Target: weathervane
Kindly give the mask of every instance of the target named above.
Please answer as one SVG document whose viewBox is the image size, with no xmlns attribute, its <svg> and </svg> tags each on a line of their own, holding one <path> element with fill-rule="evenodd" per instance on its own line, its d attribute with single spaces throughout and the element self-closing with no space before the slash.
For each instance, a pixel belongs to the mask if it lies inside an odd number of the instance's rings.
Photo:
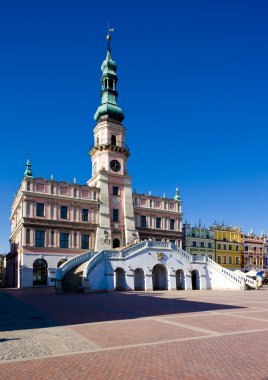
<svg viewBox="0 0 268 380">
<path fill-rule="evenodd" d="M 108 33 L 106 37 L 106 38 L 108 42 L 107 46 L 107 50 L 110 52 L 111 51 L 110 44 L 111 37 L 110 33 L 115 31 L 115 28 L 114 27 L 110 27 L 108 22 Z"/>
</svg>

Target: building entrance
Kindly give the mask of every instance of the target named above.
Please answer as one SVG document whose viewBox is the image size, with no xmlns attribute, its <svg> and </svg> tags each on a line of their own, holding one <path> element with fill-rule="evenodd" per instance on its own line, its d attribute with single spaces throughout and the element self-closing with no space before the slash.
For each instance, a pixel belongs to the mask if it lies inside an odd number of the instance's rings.
<svg viewBox="0 0 268 380">
<path fill-rule="evenodd" d="M 152 274 L 153 284 L 153 290 L 167 290 L 167 280 L 166 269 L 164 265 L 158 264 L 154 266 Z"/>
<path fill-rule="evenodd" d="M 47 262 L 43 259 L 36 259 L 33 264 L 33 285 L 47 285 Z"/>
</svg>

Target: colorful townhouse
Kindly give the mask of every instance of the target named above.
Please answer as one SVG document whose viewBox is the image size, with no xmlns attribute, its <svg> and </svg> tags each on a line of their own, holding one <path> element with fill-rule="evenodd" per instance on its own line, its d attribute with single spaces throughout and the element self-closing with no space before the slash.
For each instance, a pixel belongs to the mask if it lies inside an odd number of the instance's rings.
<svg viewBox="0 0 268 380">
<path fill-rule="evenodd" d="M 239 226 L 233 227 L 234 226 L 229 226 L 214 224 L 213 229 L 214 233 L 215 245 L 215 261 L 219 264 L 226 268 L 233 270 L 241 270 L 242 258 L 242 245 L 243 234 Z"/>
<path fill-rule="evenodd" d="M 246 272 L 253 269 L 258 271 L 266 269 L 266 256 L 267 250 L 266 239 L 263 231 L 259 236 L 254 234 L 252 230 L 248 234 L 243 236 L 242 262 L 242 271 Z"/>
<path fill-rule="evenodd" d="M 187 222 L 182 226 L 183 242 L 183 249 L 191 255 L 200 255 L 208 257 L 215 261 L 215 251 L 214 232 L 211 228 L 209 229 L 204 226 L 201 226 L 200 222 L 198 226 L 191 227 L 191 225 Z"/>
</svg>

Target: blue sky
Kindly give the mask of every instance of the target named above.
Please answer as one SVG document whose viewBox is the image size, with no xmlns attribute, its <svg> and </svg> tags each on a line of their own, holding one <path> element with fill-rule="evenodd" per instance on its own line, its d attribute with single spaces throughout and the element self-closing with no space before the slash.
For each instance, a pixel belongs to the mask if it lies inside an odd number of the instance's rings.
<svg viewBox="0 0 268 380">
<path fill-rule="evenodd" d="M 267 142 L 268 60 L 267 19 L 268 3 L 264 1 L 231 0 L 219 1 L 178 0 L 156 1 L 110 1 L 10 0 L 0 4 L 0 41 L 1 45 L 0 78 L 1 171 L 0 184 L 0 252 L 8 251 L 10 205 L 23 175 L 26 160 L 30 157 L 34 176 L 48 178 L 53 174 L 56 180 L 72 181 L 75 176 L 81 184 L 91 177 L 91 166 L 87 151 L 93 140 L 94 114 L 100 102 L 100 66 L 105 56 L 107 21 L 117 29 L 112 37 L 112 55 L 118 65 L 118 101 L 126 116 L 124 124 L 127 129 L 127 142 L 131 151 L 128 167 L 129 174 L 133 176 L 133 186 L 139 192 L 173 196 L 178 183 L 182 197 L 184 217 L 194 225 L 200 217 L 207 226 L 216 220 L 231 224 L 240 224 L 246 233 L 252 226 L 257 233 L 263 228 L 268 234 L 267 203 Z"/>
</svg>

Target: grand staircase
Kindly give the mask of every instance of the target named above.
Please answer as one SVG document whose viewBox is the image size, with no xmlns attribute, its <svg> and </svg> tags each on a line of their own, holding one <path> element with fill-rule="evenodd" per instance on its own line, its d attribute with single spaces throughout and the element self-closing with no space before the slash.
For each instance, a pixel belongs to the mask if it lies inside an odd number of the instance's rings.
<svg viewBox="0 0 268 380">
<path fill-rule="evenodd" d="M 241 276 L 233 271 L 226 269 L 209 258 L 204 256 L 192 256 L 172 243 L 168 242 L 143 241 L 125 249 L 117 250 L 106 250 L 98 252 L 86 252 L 71 259 L 64 263 L 56 272 L 56 290 L 58 293 L 67 292 L 78 292 L 82 290 L 91 291 L 90 285 L 88 281 L 89 274 L 97 265 L 106 260 L 114 258 L 123 259 L 127 259 L 146 248 L 170 250 L 174 252 L 188 263 L 190 264 L 201 264 L 215 273 L 225 279 L 232 282 L 236 288 L 244 289 L 257 288 L 257 281 L 245 276 Z"/>
<path fill-rule="evenodd" d="M 73 293 L 80 292 L 83 288 L 83 274 L 84 270 L 87 265 L 87 261 L 71 269 L 64 277 L 62 283 L 62 287 L 64 292 Z"/>
</svg>

